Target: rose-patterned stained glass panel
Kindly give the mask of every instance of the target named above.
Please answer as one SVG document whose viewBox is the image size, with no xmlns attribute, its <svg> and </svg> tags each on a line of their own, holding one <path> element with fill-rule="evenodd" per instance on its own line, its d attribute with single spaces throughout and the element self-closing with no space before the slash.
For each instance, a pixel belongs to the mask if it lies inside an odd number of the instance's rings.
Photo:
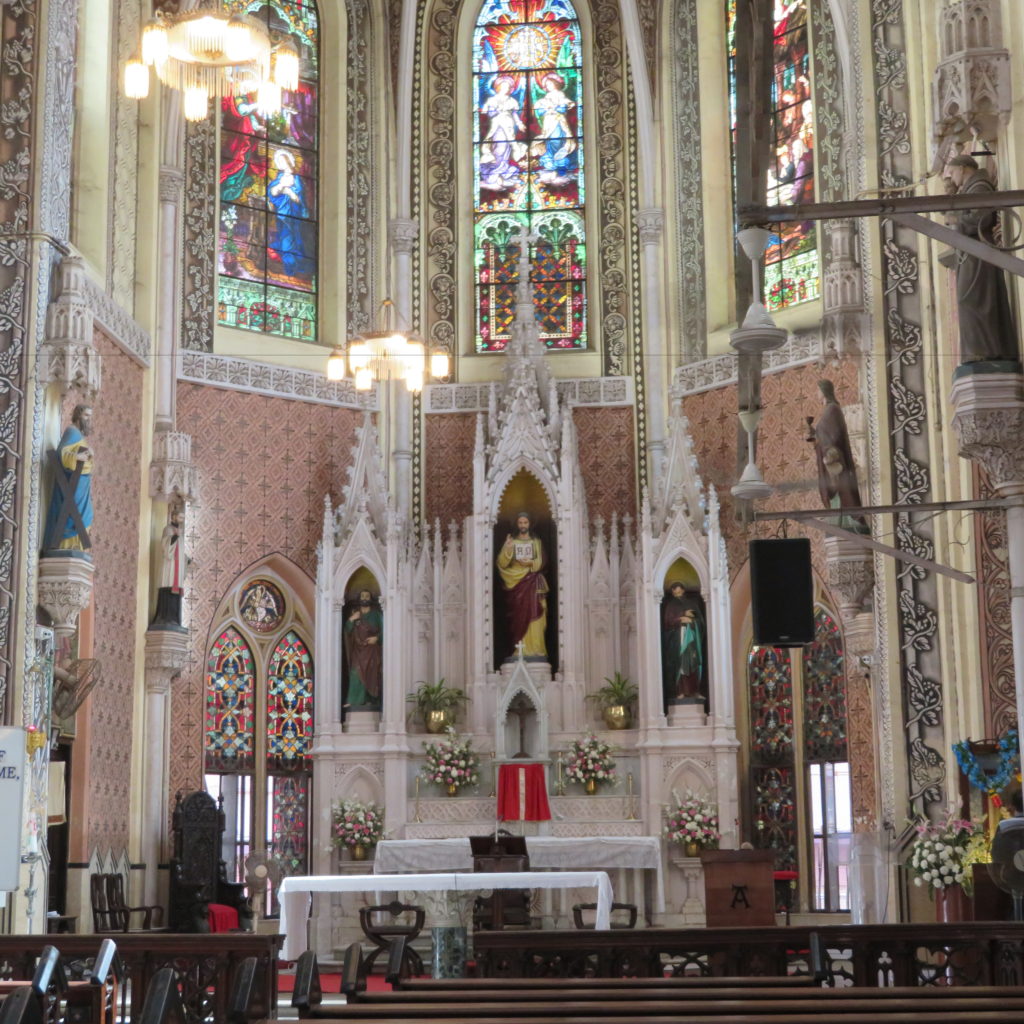
<svg viewBox="0 0 1024 1024">
<path fill-rule="evenodd" d="M 309 858 L 308 853 L 310 777 L 305 772 L 285 775 L 275 775 L 268 777 L 267 821 L 269 826 L 267 843 L 273 854 L 283 866 L 285 877 L 308 874 Z M 269 893 L 270 913 L 275 914 L 280 912 L 276 889 Z"/>
<path fill-rule="evenodd" d="M 205 727 L 205 771 L 210 772 L 240 772 L 252 770 L 254 763 L 254 679 L 252 653 L 247 643 L 237 630 L 228 626 L 220 634 L 211 648 L 207 664 Z"/>
<path fill-rule="evenodd" d="M 300 52 L 299 87 L 284 92 L 281 112 L 266 116 L 259 111 L 254 95 L 223 98 L 221 105 L 220 215 L 217 322 L 244 330 L 306 340 L 316 339 L 318 275 L 318 13 L 313 0 L 229 0 L 228 8 L 261 20 L 275 37 L 287 36 Z"/>
<path fill-rule="evenodd" d="M 476 351 L 499 352 L 507 346 L 514 309 L 518 242 L 512 243 L 521 224 L 541 237 L 532 255 L 534 298 L 543 342 L 552 349 L 585 349 L 587 345 L 584 217 L 582 48 L 579 23 L 571 0 L 485 0 L 474 34 L 473 51 L 475 260 L 477 312 Z"/>
<path fill-rule="evenodd" d="M 313 730 L 313 663 L 308 649 L 296 632 L 290 630 L 276 645 L 269 666 L 267 696 L 267 753 L 268 765 L 272 770 L 283 771 L 307 770 L 310 765 L 310 752 Z"/>
<path fill-rule="evenodd" d="M 791 764 L 793 760 L 793 697 L 792 670 L 789 652 L 785 648 L 755 647 L 751 652 L 748 665 L 751 753 L 751 762 L 765 764 Z"/>
<path fill-rule="evenodd" d="M 815 640 L 803 650 L 803 679 L 804 683 L 803 704 L 804 757 L 809 761 L 845 762 L 848 758 L 845 674 L 842 638 L 836 621 L 821 607 L 815 613 Z"/>
<path fill-rule="evenodd" d="M 751 769 L 752 803 L 754 826 L 754 846 L 759 849 L 775 850 L 776 857 L 775 870 L 795 870 L 797 866 L 797 852 L 798 830 L 797 825 L 795 772 L 792 766 L 760 766 Z"/>
</svg>

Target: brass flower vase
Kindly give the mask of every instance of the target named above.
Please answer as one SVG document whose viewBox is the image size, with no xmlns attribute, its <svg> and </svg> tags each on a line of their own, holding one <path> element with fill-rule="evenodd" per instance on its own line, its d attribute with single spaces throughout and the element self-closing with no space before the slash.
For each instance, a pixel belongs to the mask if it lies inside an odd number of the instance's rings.
<svg viewBox="0 0 1024 1024">
<path fill-rule="evenodd" d="M 588 795 L 594 795 L 597 790 L 597 779 L 591 778 L 586 780 L 585 786 L 585 790 Z"/>
<path fill-rule="evenodd" d="M 684 850 L 687 858 L 695 858 L 699 856 L 700 848 L 699 844 L 694 841 L 685 842 Z"/>
<path fill-rule="evenodd" d="M 603 719 L 607 727 L 611 730 L 621 730 L 628 729 L 631 724 L 631 716 L 627 705 L 610 705 L 603 708 Z"/>
<path fill-rule="evenodd" d="M 454 783 L 448 783 L 447 786 L 447 794 L 449 797 L 453 797 L 457 795 L 458 790 L 458 786 Z"/>
<path fill-rule="evenodd" d="M 436 734 L 443 733 L 448 727 L 450 723 L 449 715 L 449 711 L 445 710 L 434 710 L 426 713 L 425 718 L 425 725 L 427 733 Z"/>
<path fill-rule="evenodd" d="M 362 844 L 358 844 L 351 847 L 352 860 L 357 861 L 366 861 L 368 854 L 368 847 Z"/>
</svg>

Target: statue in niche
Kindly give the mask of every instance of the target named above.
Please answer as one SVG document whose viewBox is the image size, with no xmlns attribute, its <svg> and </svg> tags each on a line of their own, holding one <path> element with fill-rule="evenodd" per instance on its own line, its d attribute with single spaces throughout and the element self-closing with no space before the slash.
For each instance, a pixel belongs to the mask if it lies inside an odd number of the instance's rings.
<svg viewBox="0 0 1024 1024">
<path fill-rule="evenodd" d="M 91 494 L 91 484 L 94 467 L 94 454 L 85 439 L 92 433 L 92 407 L 86 404 L 78 404 L 73 410 L 70 424 L 64 431 L 53 457 L 56 464 L 54 487 L 48 510 L 44 541 L 44 550 L 83 551 L 91 547 L 89 530 L 93 522 L 93 506 Z"/>
<path fill-rule="evenodd" d="M 1004 274 L 1001 268 L 958 249 L 956 278 L 961 364 L 985 361 L 1001 361 L 1018 362 L 1020 358 L 1018 339 L 1009 303 Z M 991 194 L 997 189 L 988 173 L 969 155 L 958 155 L 947 163 L 945 175 L 948 190 L 960 194 Z M 959 210 L 956 226 L 966 236 L 994 245 L 999 210 L 991 209 Z"/>
<path fill-rule="evenodd" d="M 504 601 L 507 627 L 507 639 L 513 650 L 521 643 L 525 660 L 546 661 L 548 655 L 545 636 L 547 621 L 547 598 L 549 587 L 543 572 L 545 560 L 542 542 L 532 531 L 530 514 L 521 511 L 516 515 L 514 532 L 509 533 L 498 554 L 496 564 L 504 591 Z"/>
<path fill-rule="evenodd" d="M 381 703 L 383 668 L 383 612 L 370 590 L 363 588 L 346 606 L 344 628 L 344 648 L 347 670 L 345 674 L 347 689 L 343 699 L 344 707 L 351 709 L 366 709 L 379 710 Z"/>
<path fill-rule="evenodd" d="M 152 625 L 178 626 L 182 625 L 182 598 L 184 579 L 189 563 L 184 551 L 184 504 L 178 499 L 171 502 L 168 512 L 168 519 L 161 536 L 161 559 L 156 613 Z"/>
<path fill-rule="evenodd" d="M 702 702 L 706 696 L 705 680 L 706 648 L 705 622 L 699 593 L 687 592 L 682 581 L 676 580 L 670 583 L 662 602 L 662 651 L 663 693 L 666 704 L 677 702 Z"/>
<path fill-rule="evenodd" d="M 827 379 L 821 379 L 818 385 L 822 395 L 824 407 L 815 424 L 814 417 L 807 417 L 808 432 L 807 440 L 814 444 L 817 464 L 819 493 L 825 508 L 859 508 L 861 504 L 854 463 L 844 413 L 836 398 L 833 383 Z M 871 531 L 863 516 L 840 516 L 839 525 L 854 533 L 867 534 Z"/>
</svg>

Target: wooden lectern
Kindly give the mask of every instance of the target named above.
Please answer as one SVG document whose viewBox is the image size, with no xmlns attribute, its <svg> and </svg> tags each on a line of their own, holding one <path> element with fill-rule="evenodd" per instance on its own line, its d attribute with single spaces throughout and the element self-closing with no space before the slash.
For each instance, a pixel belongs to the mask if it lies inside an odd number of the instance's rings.
<svg viewBox="0 0 1024 1024">
<path fill-rule="evenodd" d="M 707 927 L 738 926 L 776 925 L 774 878 L 775 852 L 770 850 L 703 850 L 700 855 L 704 874 L 706 921 Z"/>
</svg>

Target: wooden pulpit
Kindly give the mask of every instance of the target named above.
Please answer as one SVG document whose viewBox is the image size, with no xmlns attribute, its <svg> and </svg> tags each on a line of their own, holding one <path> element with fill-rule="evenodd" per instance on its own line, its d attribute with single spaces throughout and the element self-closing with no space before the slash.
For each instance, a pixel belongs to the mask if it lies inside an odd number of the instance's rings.
<svg viewBox="0 0 1024 1024">
<path fill-rule="evenodd" d="M 707 927 L 738 926 L 763 926 L 776 924 L 774 879 L 775 853 L 769 850 L 703 850 L 700 855 L 704 874 L 706 921 Z"/>
</svg>

